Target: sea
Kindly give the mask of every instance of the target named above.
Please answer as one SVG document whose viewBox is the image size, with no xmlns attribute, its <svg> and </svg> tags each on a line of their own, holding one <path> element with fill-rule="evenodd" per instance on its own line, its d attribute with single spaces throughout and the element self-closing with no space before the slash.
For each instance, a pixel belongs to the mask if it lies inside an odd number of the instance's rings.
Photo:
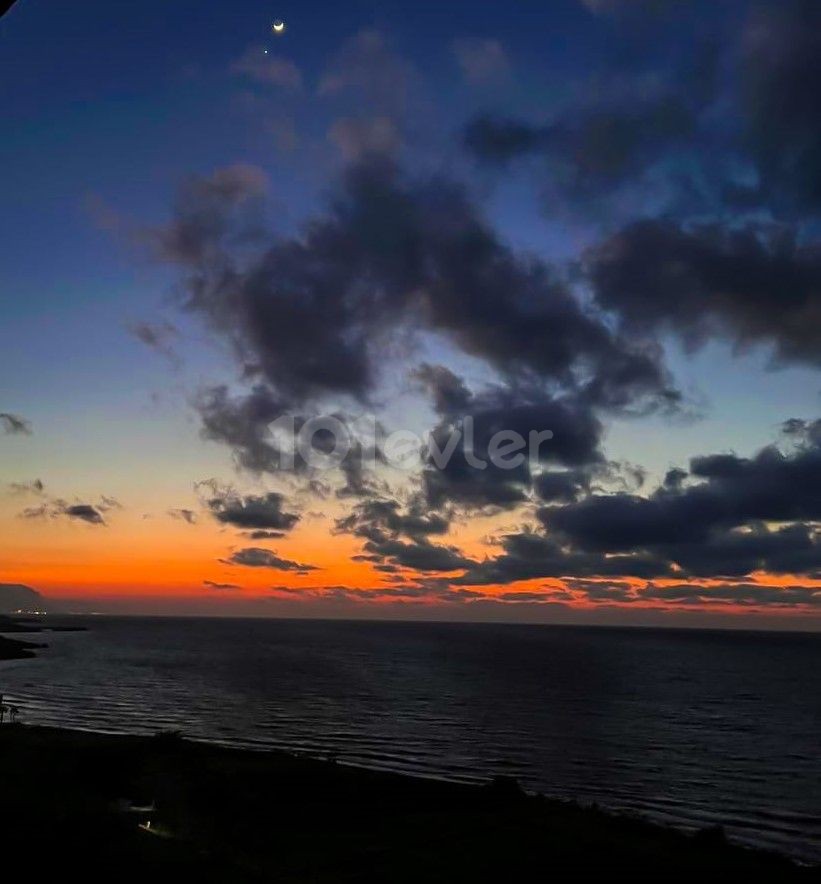
<svg viewBox="0 0 821 884">
<path fill-rule="evenodd" d="M 191 738 L 259 750 L 284 749 L 355 765 L 459 781 L 480 782 L 499 774 L 516 777 L 525 788 L 690 830 L 719 825 L 739 843 L 773 849 L 808 863 L 821 862 L 821 634 L 559 626 L 302 620 L 75 617 L 70 624 L 89 627 L 83 632 L 44 633 L 31 639 L 48 643 L 35 660 L 0 662 L 0 692 L 19 707 L 23 722 L 106 732 L 147 734 L 176 729 Z"/>
</svg>

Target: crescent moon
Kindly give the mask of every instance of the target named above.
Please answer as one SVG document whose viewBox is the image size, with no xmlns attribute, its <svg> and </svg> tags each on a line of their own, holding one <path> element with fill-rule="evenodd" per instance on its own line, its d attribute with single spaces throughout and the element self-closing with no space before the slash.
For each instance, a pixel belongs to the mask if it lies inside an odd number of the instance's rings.
<svg viewBox="0 0 821 884">
<path fill-rule="evenodd" d="M 282 33 L 285 29 L 285 25 L 284 21 L 278 20 L 272 24 L 272 30 L 276 33 Z"/>
</svg>

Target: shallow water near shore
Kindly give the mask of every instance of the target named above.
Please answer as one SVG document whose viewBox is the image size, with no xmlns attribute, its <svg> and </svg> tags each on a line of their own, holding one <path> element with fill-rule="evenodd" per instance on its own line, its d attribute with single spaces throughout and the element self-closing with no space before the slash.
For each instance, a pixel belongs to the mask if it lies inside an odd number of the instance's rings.
<svg viewBox="0 0 821 884">
<path fill-rule="evenodd" d="M 23 722 L 139 734 L 177 728 L 190 737 L 252 748 L 283 747 L 361 765 L 467 781 L 504 773 L 547 795 L 592 802 L 689 829 L 722 823 L 735 841 L 776 849 L 806 861 L 821 862 L 821 636 L 813 634 L 457 624 L 81 617 L 70 622 L 90 626 L 89 632 L 44 634 L 49 646 L 36 660 L 0 663 L 0 691 L 20 708 Z"/>
</svg>

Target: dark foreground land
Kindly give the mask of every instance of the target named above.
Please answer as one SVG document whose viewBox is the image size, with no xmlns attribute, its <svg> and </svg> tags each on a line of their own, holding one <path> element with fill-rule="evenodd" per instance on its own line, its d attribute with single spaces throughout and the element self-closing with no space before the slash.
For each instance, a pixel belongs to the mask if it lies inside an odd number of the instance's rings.
<svg viewBox="0 0 821 884">
<path fill-rule="evenodd" d="M 43 646 L 40 644 L 14 639 L 10 639 L 0 635 L 0 661 L 4 660 L 25 659 L 36 657 L 35 650 Z"/>
<path fill-rule="evenodd" d="M 46 631 L 84 631 L 84 627 L 78 627 L 59 625 L 44 620 L 36 621 L 28 618 L 0 616 L 0 633 L 19 633 L 34 634 Z M 12 639 L 0 634 L 0 660 L 28 659 L 36 656 L 35 651 L 46 646 L 42 643 L 36 643 L 24 640 Z"/>
<path fill-rule="evenodd" d="M 678 880 L 733 873 L 781 881 L 820 881 L 819 869 L 797 868 L 783 858 L 730 846 L 716 832 L 690 837 L 645 823 L 520 793 L 512 781 L 483 786 L 462 786 L 352 768 L 277 752 L 248 752 L 189 742 L 172 735 L 128 738 L 8 724 L 0 729 L 0 849 L 7 864 L 12 856 L 22 859 L 31 880 L 63 880 L 70 871 L 84 881 L 319 882 L 447 882 L 565 880 L 583 873 L 651 873 Z M 152 811 L 125 811 L 129 803 L 157 808 Z"/>
</svg>

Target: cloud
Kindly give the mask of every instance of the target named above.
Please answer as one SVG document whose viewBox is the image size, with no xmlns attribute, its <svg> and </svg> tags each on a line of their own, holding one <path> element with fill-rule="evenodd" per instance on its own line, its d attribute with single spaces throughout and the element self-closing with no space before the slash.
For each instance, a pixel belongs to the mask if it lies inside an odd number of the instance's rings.
<svg viewBox="0 0 821 884">
<path fill-rule="evenodd" d="M 621 577 L 627 575 L 644 578 L 670 576 L 673 572 L 669 563 L 661 556 L 643 553 L 605 554 L 575 550 L 568 543 L 534 531 L 505 534 L 500 539 L 503 551 L 501 555 L 474 564 L 462 575 L 449 581 L 453 585 L 501 585 L 540 578 L 593 577 Z"/>
<path fill-rule="evenodd" d="M 301 563 L 281 558 L 272 551 L 256 547 L 248 547 L 236 551 L 229 557 L 220 561 L 226 564 L 239 565 L 258 568 L 266 568 L 303 574 L 316 570 L 316 566 Z"/>
<path fill-rule="evenodd" d="M 24 519 L 47 519 L 67 518 L 73 520 L 82 521 L 90 525 L 103 526 L 107 524 L 104 517 L 109 511 L 123 508 L 118 500 L 102 494 L 98 503 L 94 504 L 83 502 L 70 503 L 60 498 L 48 498 L 38 505 L 26 508 L 19 514 Z"/>
<path fill-rule="evenodd" d="M 387 563 L 402 567 L 424 572 L 444 572 L 462 570 L 473 565 L 472 560 L 464 556 L 457 547 L 430 543 L 426 540 L 405 541 L 394 538 L 386 537 L 365 542 L 363 548 L 366 553 L 374 558 L 368 560 Z"/>
<path fill-rule="evenodd" d="M 688 584 L 666 585 L 659 586 L 650 583 L 637 594 L 641 601 L 654 600 L 672 603 L 703 605 L 737 605 L 754 607 L 777 606 L 775 607 L 816 606 L 821 605 L 821 586 L 779 585 L 766 585 L 751 583 L 711 585 Z"/>
<path fill-rule="evenodd" d="M 73 504 L 65 507 L 64 514 L 70 518 L 80 520 L 95 525 L 104 525 L 105 522 L 101 513 L 97 508 L 89 504 Z"/>
<path fill-rule="evenodd" d="M 818 573 L 821 568 L 821 538 L 815 526 L 821 519 L 821 421 L 804 425 L 803 434 L 794 450 L 785 453 L 770 445 L 749 459 L 730 454 L 693 457 L 686 475 L 677 474 L 674 482 L 666 482 L 647 498 L 633 494 L 591 495 L 573 504 L 540 508 L 538 516 L 550 533 L 575 549 L 595 555 L 643 551 L 689 574 L 736 576 L 764 570 L 774 573 Z"/>
<path fill-rule="evenodd" d="M 249 495 L 244 497 L 239 495 L 230 488 L 216 494 L 207 501 L 208 509 L 219 522 L 241 528 L 269 530 L 280 532 L 290 531 L 299 520 L 300 516 L 296 513 L 288 512 L 283 508 L 287 503 L 285 498 L 281 493 L 271 492 L 259 496 Z"/>
<path fill-rule="evenodd" d="M 256 46 L 248 49 L 231 67 L 232 72 L 249 78 L 264 85 L 277 87 L 294 92 L 300 91 L 303 85 L 303 81 L 301 73 L 295 64 L 287 58 L 276 56 L 266 53 L 264 47 Z"/>
<path fill-rule="evenodd" d="M 288 403 L 266 385 L 258 384 L 245 396 L 232 396 L 225 385 L 202 391 L 195 404 L 201 416 L 201 435 L 206 439 L 226 444 L 234 450 L 239 466 L 252 472 L 258 473 L 277 470 L 280 466 L 281 452 L 270 434 L 269 424 L 289 411 Z"/>
<path fill-rule="evenodd" d="M 770 345 L 777 362 L 801 362 L 821 366 L 821 244 L 802 242 L 795 231 L 781 227 L 704 225 L 688 228 L 674 221 L 648 220 L 632 224 L 587 253 L 585 269 L 599 305 L 615 314 L 628 332 L 654 336 L 661 332 L 677 335 L 692 348 L 711 338 L 725 338 L 741 349 L 757 343 Z"/>
<path fill-rule="evenodd" d="M 377 383 L 376 360 L 399 334 L 407 337 L 413 326 L 439 332 L 464 351 L 513 379 L 525 376 L 582 389 L 586 397 L 608 407 L 644 399 L 669 402 L 673 394 L 656 346 L 630 344 L 582 306 L 551 267 L 529 256 L 518 256 L 487 225 L 460 187 L 446 180 L 407 181 L 392 164 L 372 160 L 349 171 L 329 213 L 312 222 L 300 238 L 276 239 L 243 266 L 231 246 L 230 221 L 238 196 L 232 187 L 223 201 L 215 185 L 206 181 L 188 192 L 205 194 L 203 204 L 184 202 L 185 212 L 156 237 L 192 271 L 187 280 L 190 308 L 203 314 L 234 346 L 247 374 L 266 382 L 270 396 L 294 403 L 313 397 L 345 394 L 365 401 Z M 227 390 L 213 393 L 216 407 L 227 402 Z M 212 402 L 203 405 L 207 417 Z"/>
<path fill-rule="evenodd" d="M 387 498 L 373 498 L 357 503 L 348 514 L 335 522 L 335 531 L 364 539 L 363 553 L 353 558 L 357 561 L 371 562 L 378 569 L 392 574 L 397 568 L 409 568 L 419 571 L 458 571 L 474 564 L 454 546 L 432 543 L 430 537 L 445 535 L 450 528 L 450 515 L 430 511 L 421 495 L 414 495 L 404 507 L 398 500 Z"/>
<path fill-rule="evenodd" d="M 29 421 L 18 415 L 10 413 L 0 413 L 0 428 L 8 435 L 32 435 L 32 430 L 31 425 Z"/>
<path fill-rule="evenodd" d="M 270 587 L 276 595 L 291 598 L 361 603 L 390 601 L 423 603 L 434 601 L 471 606 L 536 605 L 568 610 L 582 601 L 598 606 L 635 606 L 654 608 L 676 606 L 720 609 L 739 606 L 759 610 L 768 608 L 805 610 L 814 608 L 821 604 L 821 587 L 797 585 L 786 586 L 754 583 L 687 583 L 664 585 L 649 582 L 643 586 L 617 581 L 596 581 L 584 579 L 570 579 L 566 581 L 567 588 L 549 585 L 527 590 L 494 590 L 493 594 L 452 586 L 443 578 L 424 578 L 418 582 L 384 587 L 362 588 L 340 585 L 301 588 L 281 586 Z"/>
<path fill-rule="evenodd" d="M 453 45 L 453 51 L 462 74 L 466 81 L 473 85 L 484 85 L 495 82 L 503 81 L 510 76 L 510 63 L 507 55 L 501 43 L 495 39 L 467 38 L 456 39 Z"/>
<path fill-rule="evenodd" d="M 772 200 L 777 204 L 817 209 L 821 203 L 821 97 L 815 85 L 821 78 L 821 7 L 812 0 L 785 0 L 780 3 L 754 6 L 743 30 L 740 69 L 743 108 L 746 116 L 746 146 L 756 163 L 760 184 L 759 198 Z"/>
<path fill-rule="evenodd" d="M 533 481 L 531 463 L 543 466 L 554 464 L 576 467 L 591 467 L 604 461 L 599 446 L 603 427 L 591 406 L 575 397 L 555 398 L 539 389 L 493 387 L 480 394 L 471 393 L 461 380 L 440 365 L 433 374 L 427 366 L 420 375 L 429 388 L 435 403 L 443 409 L 440 421 L 433 430 L 422 479 L 428 504 L 436 509 L 451 502 L 466 507 L 485 507 L 507 509 L 517 506 L 527 500 Z M 517 434 L 526 445 L 519 465 L 493 460 L 491 449 L 495 435 L 500 429 Z M 438 462 L 434 451 L 445 452 L 458 433 L 458 441 L 446 463 Z M 534 449 L 532 433 L 539 433 Z"/>
<path fill-rule="evenodd" d="M 503 553 L 483 561 L 464 564 L 464 574 L 441 580 L 443 586 L 501 585 L 540 578 L 633 578 L 710 577 L 736 578 L 761 572 L 803 575 L 821 580 L 821 484 L 821 422 L 789 421 L 787 426 L 795 447 L 786 453 L 770 445 L 749 459 L 730 454 L 693 457 L 688 471 L 679 471 L 672 482 L 667 481 L 646 497 L 629 493 L 587 493 L 566 503 L 560 499 L 536 510 L 542 528 L 503 534 L 497 538 Z M 632 598 L 625 590 L 623 600 Z"/>
<path fill-rule="evenodd" d="M 197 524 L 197 515 L 193 510 L 182 508 L 172 508 L 167 511 L 169 516 L 174 519 L 183 521 L 191 525 Z"/>
<path fill-rule="evenodd" d="M 150 235 L 160 254 L 179 265 L 184 304 L 233 349 L 241 385 L 208 388 L 195 400 L 203 437 L 231 447 L 239 467 L 261 475 L 282 467 L 281 439 L 268 428 L 280 416 L 295 415 L 296 429 L 314 413 L 378 408 L 394 390 L 396 361 L 434 350 L 472 374 L 470 384 L 446 365 L 421 364 L 412 374 L 436 412 L 430 446 L 422 452 L 421 470 L 397 492 L 355 457 L 342 466 L 342 487 L 297 463 L 298 481 L 349 509 L 333 524 L 362 543 L 355 560 L 369 563 L 396 599 L 481 600 L 481 587 L 562 578 L 567 586 L 505 590 L 504 604 L 687 604 L 722 580 L 708 604 L 815 604 L 800 583 L 821 574 L 820 489 L 821 422 L 791 421 L 781 443 L 747 457 L 725 453 L 696 457 L 649 489 L 642 468 L 607 460 L 604 431 L 613 415 L 675 412 L 684 401 L 668 375 L 661 343 L 673 335 L 691 349 L 717 338 L 739 350 L 764 345 L 777 363 L 821 364 L 821 255 L 812 227 L 793 210 L 815 211 L 818 100 L 809 85 L 818 63 L 810 7 L 797 1 L 750 18 L 741 39 L 698 76 L 669 59 L 651 69 L 631 63 L 591 74 L 588 84 L 572 84 L 567 103 L 529 120 L 484 115 L 469 123 L 463 139 L 473 156 L 498 167 L 523 157 L 542 168 L 544 185 L 562 198 L 556 212 L 607 205 L 595 217 L 601 240 L 576 261 L 554 263 L 511 247 L 460 181 L 401 169 L 401 120 L 416 76 L 377 31 L 363 31 L 345 45 L 319 81 L 319 93 L 334 114 L 327 134 L 347 165 L 327 201 L 296 233 L 273 234 L 264 226 L 266 177 L 253 167 L 234 167 L 186 182 L 168 224 Z M 217 520 L 240 529 L 248 540 L 278 539 L 300 519 L 279 494 L 240 495 L 214 487 L 205 505 Z M 509 61 L 497 40 L 464 39 L 452 47 L 466 81 L 485 86 L 509 76 Z M 494 554 L 479 561 L 448 542 L 453 519 L 505 511 L 514 527 L 496 529 Z M 535 461 L 502 470 L 488 459 L 490 441 L 499 429 L 552 432 Z M 251 545 L 225 561 L 304 574 L 312 568 Z M 588 0 L 589 10 L 616 15 L 666 4 Z M 795 576 L 792 596 L 755 582 L 761 571 Z M 349 586 L 308 589 L 321 598 L 374 598 Z M 459 432 L 459 442 L 444 465 L 433 454 Z M 749 102 L 739 117 L 739 84 Z"/>
<path fill-rule="evenodd" d="M 543 509 L 541 517 L 547 524 L 590 549 L 613 550 L 652 545 L 705 540 L 714 527 L 732 528 L 755 522 L 821 521 L 821 446 L 810 441 L 792 452 L 784 453 L 774 446 L 767 446 L 750 459 L 731 454 L 703 456 L 691 458 L 689 475 L 696 482 L 683 487 L 662 487 L 648 498 L 625 494 L 593 496 L 570 506 Z"/>
<path fill-rule="evenodd" d="M 337 520 L 334 527 L 337 532 L 348 533 L 365 540 L 363 551 L 355 560 L 372 562 L 381 571 L 390 565 L 390 574 L 397 568 L 408 568 L 424 572 L 460 570 L 474 564 L 455 547 L 432 543 L 429 537 L 447 534 L 450 526 L 448 515 L 429 511 L 422 497 L 417 494 L 404 508 L 398 500 L 381 498 L 368 499 L 355 505 L 350 514 Z"/>
<path fill-rule="evenodd" d="M 342 118 L 335 121 L 328 131 L 328 138 L 338 149 L 343 159 L 347 162 L 357 161 L 370 154 L 378 154 L 390 156 L 396 154 L 402 144 L 402 138 L 394 122 L 387 116 L 372 118 Z"/>
<path fill-rule="evenodd" d="M 539 156 L 548 162 L 550 174 L 567 194 L 579 197 L 599 195 L 641 175 L 674 149 L 688 142 L 694 133 L 695 122 L 694 113 L 682 97 L 671 94 L 643 99 L 633 95 L 630 100 L 592 107 L 583 107 L 565 112 L 549 123 L 537 125 L 510 118 L 480 116 L 469 123 L 464 132 L 465 146 L 479 159 L 487 163 L 502 164 L 523 156 Z"/>
<path fill-rule="evenodd" d="M 168 359 L 175 366 L 179 365 L 180 359 L 174 347 L 174 342 L 179 336 L 179 331 L 174 325 L 166 321 L 155 323 L 141 321 L 130 323 L 127 327 L 129 332 L 139 341 L 149 348 L 159 353 Z"/>
<path fill-rule="evenodd" d="M 11 494 L 32 494 L 39 495 L 43 493 L 45 489 L 44 483 L 39 478 L 34 480 L 23 482 L 14 482 L 8 483 L 8 488 Z"/>
<path fill-rule="evenodd" d="M 156 227 L 144 232 L 143 237 L 160 259 L 179 264 L 208 264 L 218 259 L 228 244 L 238 246 L 253 239 L 259 230 L 260 220 L 256 210 L 268 186 L 268 175 L 257 167 L 245 164 L 236 164 L 216 171 L 209 177 L 192 176 L 181 186 L 175 203 L 173 223 L 162 227 Z"/>
<path fill-rule="evenodd" d="M 562 471 L 548 470 L 537 475 L 534 480 L 534 487 L 539 498 L 545 502 L 558 503 L 568 503 L 576 501 L 582 493 L 589 488 L 590 475 L 582 470 L 566 470 Z"/>
<path fill-rule="evenodd" d="M 407 103 L 414 78 L 414 74 L 408 62 L 392 51 L 384 35 L 378 31 L 371 29 L 360 32 L 344 44 L 320 80 L 318 90 L 320 96 L 336 96 L 350 91 L 356 94 L 372 108 L 388 113 L 400 112 Z"/>
<path fill-rule="evenodd" d="M 204 580 L 203 585 L 209 589 L 223 591 L 230 591 L 242 589 L 241 585 L 230 583 L 222 583 L 209 580 Z"/>
<path fill-rule="evenodd" d="M 337 522 L 337 528 L 344 531 L 358 536 L 371 538 L 383 536 L 383 531 L 393 536 L 403 535 L 420 542 L 431 535 L 442 535 L 448 532 L 450 524 L 448 519 L 441 514 L 428 511 L 422 500 L 417 497 L 404 510 L 400 501 L 392 499 L 371 499 L 356 504 L 350 514 Z"/>
</svg>

